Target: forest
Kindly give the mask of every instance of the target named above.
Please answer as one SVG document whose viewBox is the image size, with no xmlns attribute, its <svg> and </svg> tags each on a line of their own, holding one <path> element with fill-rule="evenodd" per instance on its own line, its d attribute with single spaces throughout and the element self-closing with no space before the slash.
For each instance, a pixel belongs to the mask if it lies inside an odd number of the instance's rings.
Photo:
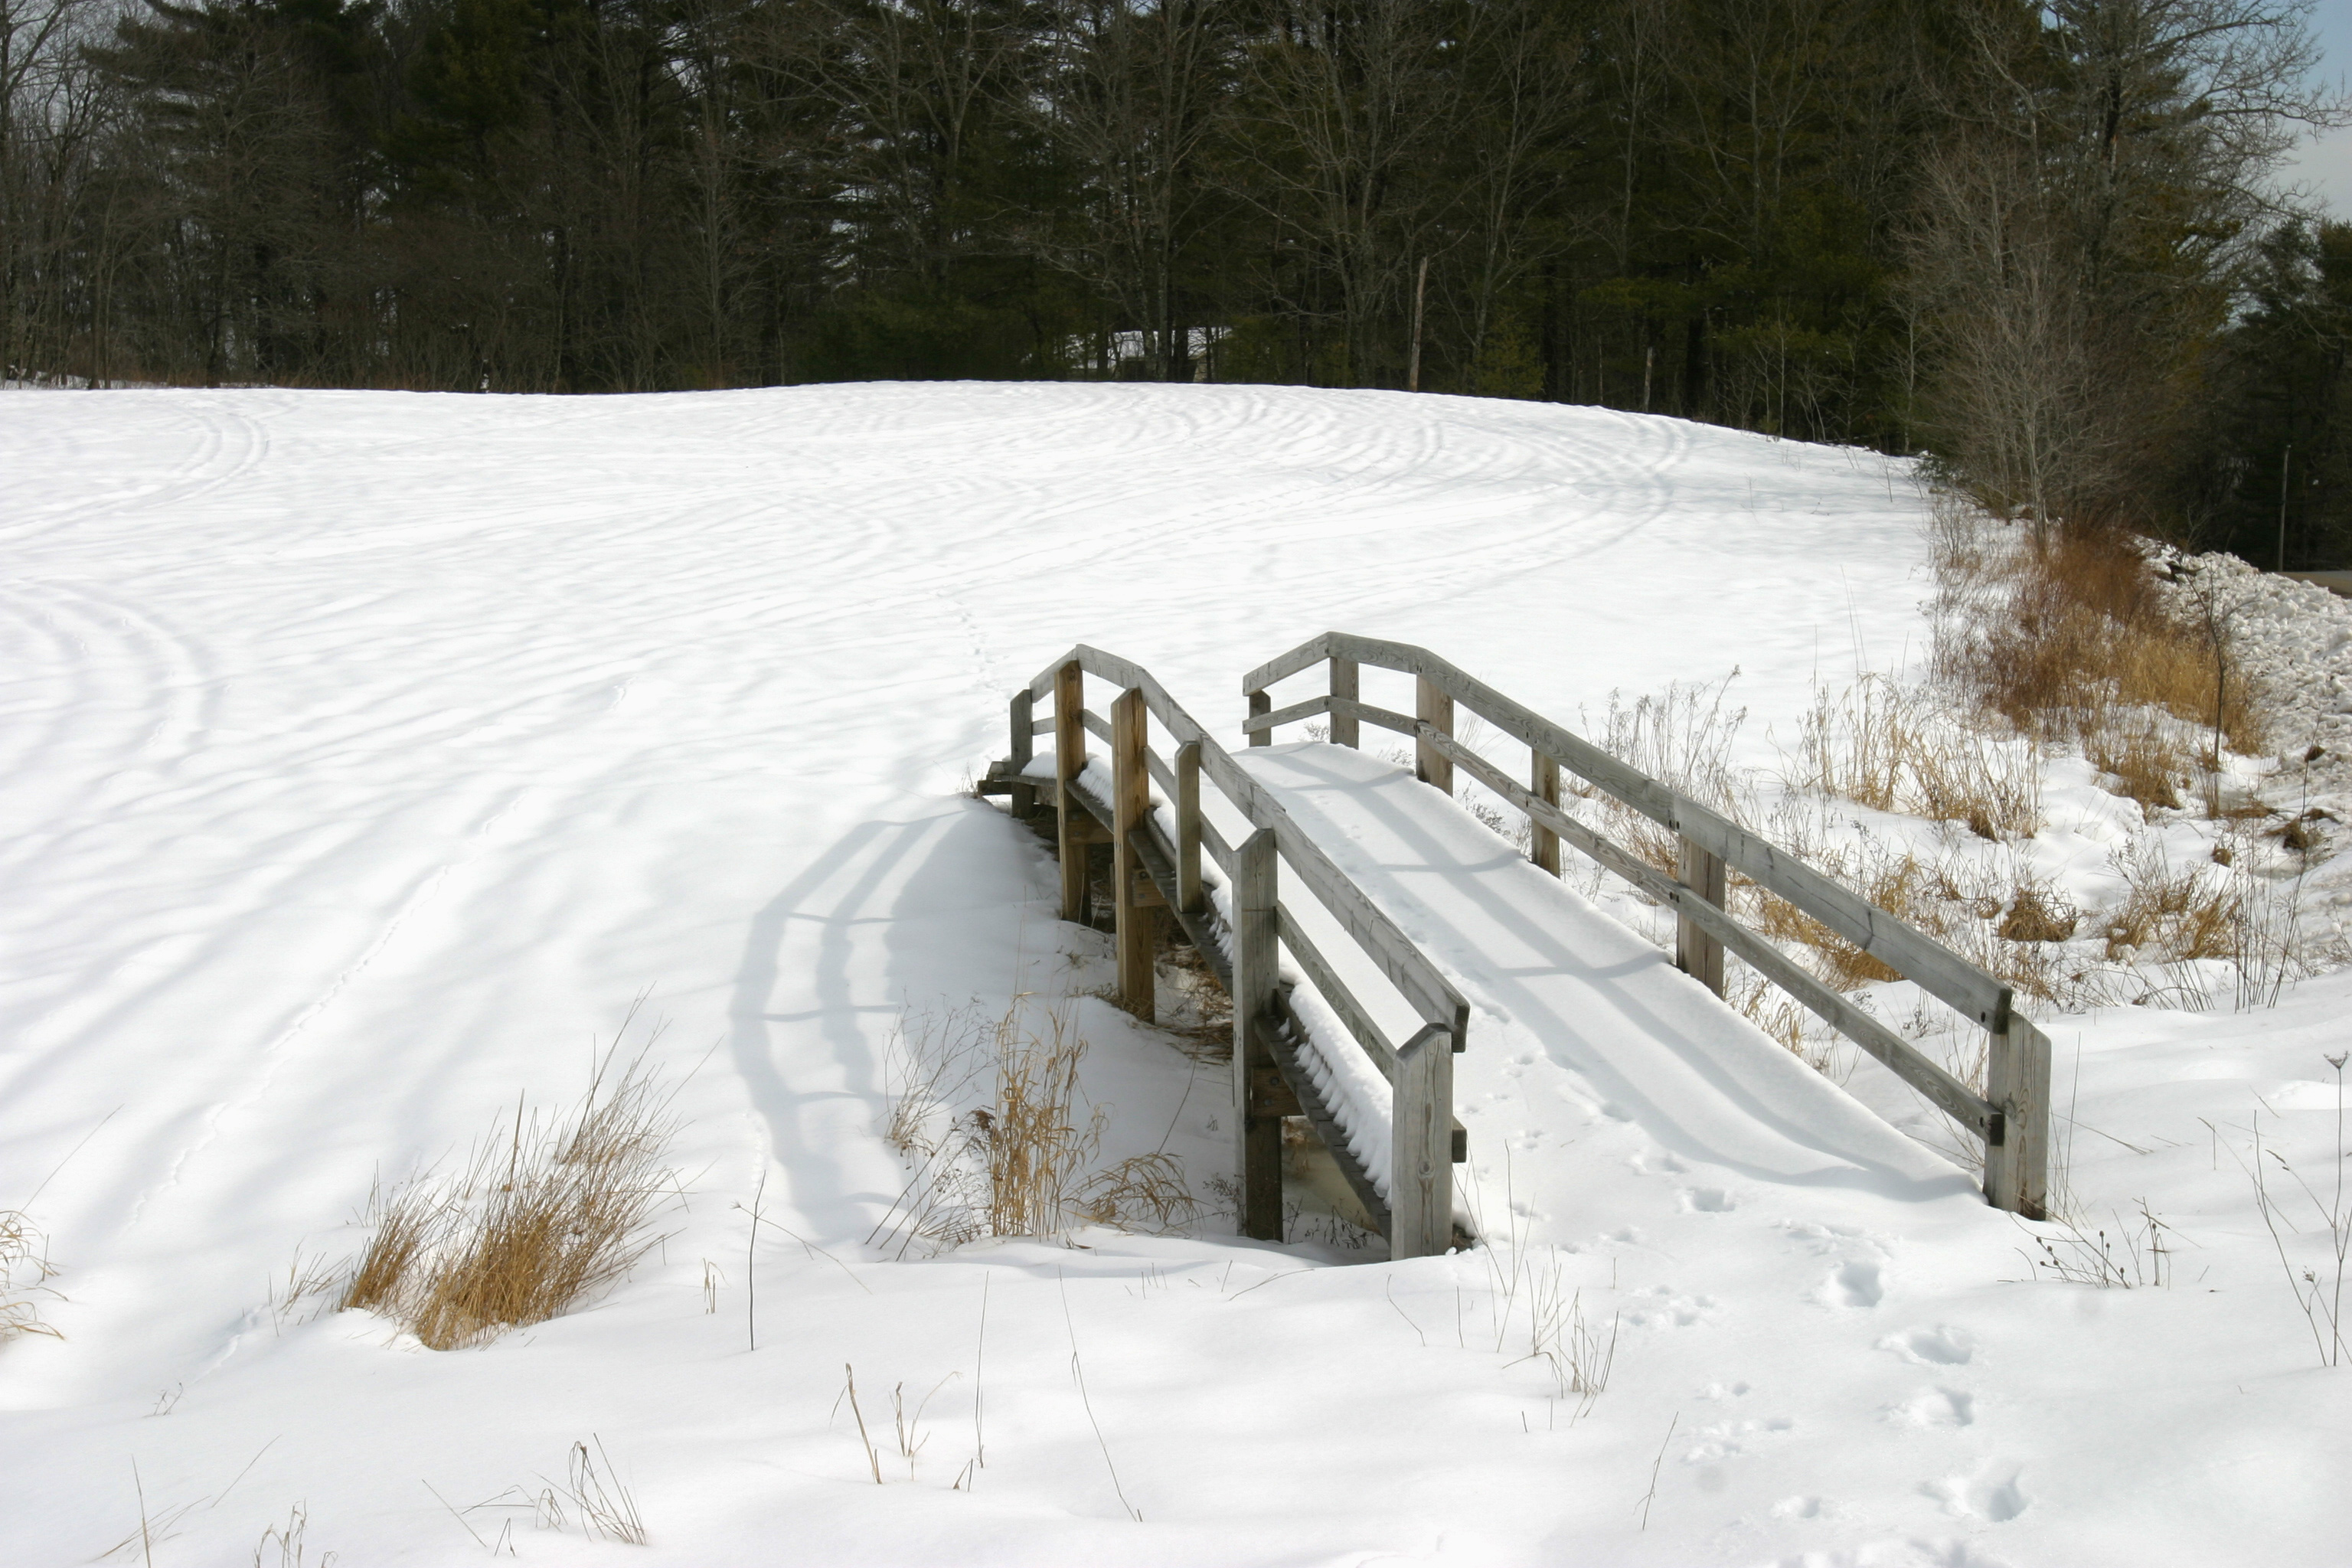
<svg viewBox="0 0 2352 1568">
<path fill-rule="evenodd" d="M 2143 530 L 2294 566 L 2352 564 L 2352 234 L 2278 183 L 2296 139 L 2345 118 L 2308 32 L 2309 0 L 0 0 L 0 368 L 15 381 L 596 393 L 904 378 L 1096 378 L 1308 384 L 1596 404 L 1931 458 L 2004 514 Z"/>
</svg>

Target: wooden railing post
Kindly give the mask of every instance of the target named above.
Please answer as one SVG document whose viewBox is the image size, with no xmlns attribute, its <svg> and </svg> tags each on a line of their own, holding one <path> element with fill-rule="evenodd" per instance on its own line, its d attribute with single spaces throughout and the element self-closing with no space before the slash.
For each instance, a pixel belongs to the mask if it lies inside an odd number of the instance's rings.
<svg viewBox="0 0 2352 1568">
<path fill-rule="evenodd" d="M 1190 915 L 1206 912 L 1202 879 L 1202 822 L 1200 804 L 1201 746 L 1197 741 L 1180 745 L 1173 759 L 1177 795 L 1173 804 L 1177 826 L 1175 874 L 1178 909 Z"/>
<path fill-rule="evenodd" d="M 1329 691 L 1332 698 L 1353 701 L 1360 700 L 1360 668 L 1357 660 L 1333 656 L 1329 661 Z M 1334 711 L 1329 717 L 1328 732 L 1331 742 L 1353 748 L 1360 746 L 1360 721 L 1356 717 Z"/>
<path fill-rule="evenodd" d="M 1391 1259 L 1444 1254 L 1452 1244 L 1453 1060 L 1456 1031 L 1433 1022 L 1400 1047 L 1392 1084 L 1391 1163 L 1389 1197 Z"/>
<path fill-rule="evenodd" d="M 1021 781 L 1021 776 L 1034 758 L 1034 693 L 1024 689 L 1013 696 L 1010 706 L 1010 733 L 1009 767 L 1013 778 L 1009 792 L 1010 813 L 1017 819 L 1027 819 L 1035 812 L 1035 785 Z"/>
<path fill-rule="evenodd" d="M 2000 1118 L 2000 1142 L 1988 1142 L 1985 1152 L 1984 1188 L 1989 1204 L 2034 1220 L 2047 1217 L 2047 1173 L 2049 1126 L 2050 1041 L 2029 1021 L 2011 1010 L 2000 1022 L 2005 1026 L 1990 1032 L 1986 1077 L 1986 1096 Z"/>
<path fill-rule="evenodd" d="M 1430 679 L 1417 677 L 1416 717 L 1450 737 L 1454 731 L 1454 699 Z M 1453 792 L 1454 762 L 1424 739 L 1416 738 L 1416 777 L 1450 795 Z"/>
<path fill-rule="evenodd" d="M 1126 1008 L 1146 1023 L 1155 1019 L 1156 910 L 1139 901 L 1139 883 L 1145 874 L 1132 839 L 1150 814 L 1150 777 L 1147 760 L 1148 729 L 1145 693 L 1139 688 L 1123 691 L 1112 706 L 1113 823 L 1113 885 L 1118 992 Z"/>
<path fill-rule="evenodd" d="M 1687 916 L 1680 916 L 1677 921 L 1677 965 L 1720 997 L 1725 990 L 1725 963 L 1723 944 Z M 1727 889 L 1724 860 L 1685 837 L 1680 839 L 1677 879 L 1717 909 L 1723 908 Z"/>
<path fill-rule="evenodd" d="M 1277 868 L 1276 833 L 1261 828 L 1237 847 L 1231 894 L 1234 924 L 1233 1051 L 1233 1110 L 1241 1196 L 1236 1227 L 1242 1236 L 1263 1240 L 1281 1241 L 1281 1117 L 1261 1111 L 1260 1081 L 1276 1068 L 1252 1026 L 1271 1015 L 1278 979 Z"/>
<path fill-rule="evenodd" d="M 1246 692 L 1248 718 L 1255 719 L 1271 711 L 1270 695 L 1262 690 Z M 1273 743 L 1272 730 L 1266 729 L 1249 731 L 1247 744 L 1252 747 L 1267 746 Z"/>
<path fill-rule="evenodd" d="M 1084 674 L 1081 665 L 1073 659 L 1056 670 L 1054 721 L 1055 733 L 1057 833 L 1062 889 L 1062 919 L 1078 924 L 1087 921 L 1087 845 L 1093 837 L 1085 831 L 1086 809 L 1075 797 L 1074 782 L 1085 768 L 1087 751 L 1083 715 Z"/>
<path fill-rule="evenodd" d="M 1531 754 L 1530 792 L 1536 799 L 1554 807 L 1559 805 L 1560 770 L 1558 762 L 1539 752 Z M 1530 818 L 1530 858 L 1538 866 L 1557 878 L 1562 872 L 1559 839 L 1556 832 Z"/>
</svg>

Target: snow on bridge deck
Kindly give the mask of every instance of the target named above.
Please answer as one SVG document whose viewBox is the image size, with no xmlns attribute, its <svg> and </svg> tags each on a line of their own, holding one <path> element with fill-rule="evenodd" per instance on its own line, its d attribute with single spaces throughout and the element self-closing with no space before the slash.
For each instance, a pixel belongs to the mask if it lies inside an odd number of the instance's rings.
<svg viewBox="0 0 2352 1568">
<path fill-rule="evenodd" d="M 1480 1173 L 1546 1208 L 1581 1207 L 1595 1195 L 1594 1152 L 1605 1149 L 1654 1172 L 1679 1165 L 1693 1175 L 1681 1202 L 1700 1210 L 1729 1203 L 1735 1187 L 1833 1188 L 1906 1205 L 1940 1200 L 1982 1205 L 1970 1178 L 1882 1120 L 1677 969 L 1667 955 L 1554 878 L 1409 770 L 1349 747 L 1304 742 L 1235 753 L 1347 873 L 1452 977 L 1474 1007 L 1467 1054 L 1456 1062 L 1456 1103 Z M 1327 1047 L 1358 1154 L 1375 1173 L 1387 1171 L 1385 1084 L 1357 1051 Z M 1297 916 L 1312 899 L 1294 889 L 1284 900 Z M 1345 1038 L 1328 1028 L 1319 1044 Z"/>
</svg>

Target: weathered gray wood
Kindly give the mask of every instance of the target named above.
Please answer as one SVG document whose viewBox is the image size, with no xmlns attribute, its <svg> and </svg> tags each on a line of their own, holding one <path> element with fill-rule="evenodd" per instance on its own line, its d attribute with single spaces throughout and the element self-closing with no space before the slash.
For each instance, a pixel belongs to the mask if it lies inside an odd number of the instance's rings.
<svg viewBox="0 0 2352 1568">
<path fill-rule="evenodd" d="M 1111 726 L 1108 720 L 1088 709 L 1082 715 L 1085 730 L 1108 744 L 1113 739 Z"/>
<path fill-rule="evenodd" d="M 1276 710 L 1254 713 L 1244 721 L 1243 729 L 1253 736 L 1252 744 L 1266 743 L 1265 739 L 1276 727 L 1328 712 L 1331 700 L 1327 694 L 1308 699 Z"/>
<path fill-rule="evenodd" d="M 1360 722 L 1352 712 L 1342 709 L 1339 704 L 1355 702 L 1360 697 L 1360 666 L 1352 659 L 1335 658 L 1329 661 L 1329 696 L 1332 700 L 1328 706 L 1330 714 L 1329 737 L 1330 742 L 1353 748 L 1360 745 Z"/>
<path fill-rule="evenodd" d="M 1200 743 L 1189 742 L 1177 747 L 1173 786 L 1171 792 L 1176 831 L 1174 867 L 1174 903 L 1178 910 L 1197 914 L 1206 908 L 1202 876 L 1202 841 L 1203 822 L 1200 803 Z"/>
<path fill-rule="evenodd" d="M 1560 768 L 1555 761 L 1538 752 L 1531 752 L 1530 775 L 1530 794 L 1535 799 L 1557 808 L 1559 801 Z M 1561 874 L 1562 867 L 1559 836 L 1549 827 L 1530 817 L 1530 858 L 1537 866 L 1556 877 Z"/>
<path fill-rule="evenodd" d="M 1420 721 L 1450 737 L 1454 728 L 1454 698 L 1438 682 L 1425 678 L 1416 680 L 1416 715 Z M 1420 740 L 1416 749 L 1416 777 L 1448 795 L 1453 793 L 1453 765 L 1444 751 Z"/>
<path fill-rule="evenodd" d="M 1263 691 L 1291 675 L 1303 671 L 1327 657 L 1327 641 L 1333 634 L 1326 633 L 1254 669 L 1243 678 L 1242 686 L 1245 692 Z"/>
<path fill-rule="evenodd" d="M 1156 1016 L 1155 970 L 1158 932 L 1158 913 L 1139 900 L 1137 882 L 1143 876 L 1133 847 L 1133 834 L 1150 815 L 1150 780 L 1145 754 L 1148 749 L 1147 710 L 1142 692 L 1129 689 L 1113 702 L 1111 752 L 1114 776 L 1113 879 L 1118 987 L 1123 1005 L 1139 1018 L 1150 1023 Z"/>
<path fill-rule="evenodd" d="M 1987 1097 L 2000 1114 L 2000 1142 L 1988 1142 L 1984 1174 L 1988 1203 L 2034 1220 L 2047 1217 L 2049 1121 L 2050 1042 L 2031 1022 L 2012 1012 L 2004 1029 L 1990 1034 L 1986 1074 Z"/>
<path fill-rule="evenodd" d="M 1271 745 L 1270 698 L 1263 689 L 1247 692 L 1247 716 L 1243 726 L 1251 746 Z M 1261 725 L 1260 720 L 1267 720 Z"/>
<path fill-rule="evenodd" d="M 1371 1017 L 1286 908 L 1276 908 L 1277 931 L 1285 947 L 1329 1008 L 1340 1020 L 1385 1078 L 1394 1079 L 1396 1051 Z"/>
<path fill-rule="evenodd" d="M 1083 808 L 1075 797 L 1075 784 L 1087 760 L 1083 729 L 1064 720 L 1083 710 L 1084 675 L 1081 664 L 1074 658 L 1055 671 L 1055 735 L 1057 827 L 1063 920 L 1076 923 L 1087 922 L 1087 840 L 1080 836 L 1076 823 Z"/>
<path fill-rule="evenodd" d="M 1677 921 L 1677 966 L 1720 997 L 1725 990 L 1724 946 L 1686 913 Z M 1726 900 L 1727 881 L 1724 861 L 1686 837 L 1679 840 L 1678 879 L 1698 898 L 1721 909 Z"/>
<path fill-rule="evenodd" d="M 1985 1135 L 1992 1108 L 1939 1065 L 1783 954 L 1766 939 L 1748 930 L 1721 909 L 1555 806 L 1537 800 L 1486 759 L 1448 740 L 1462 768 L 1534 818 L 1541 817 L 1565 840 L 1609 869 L 1694 922 L 1774 984 L 1889 1068 L 1941 1109 L 1979 1136 Z"/>
<path fill-rule="evenodd" d="M 1453 1050 L 1451 1030 L 1434 1022 L 1416 1033 L 1399 1049 L 1392 1084 L 1391 1165 L 1389 1196 L 1391 1219 L 1390 1238 L 1391 1259 L 1444 1254 L 1452 1245 Z"/>
<path fill-rule="evenodd" d="M 1236 1141 L 1236 1173 L 1241 1191 L 1237 1228 L 1242 1236 L 1266 1240 L 1281 1240 L 1280 1118 L 1265 1112 L 1260 1077 L 1274 1068 L 1256 1025 L 1272 1011 L 1278 978 L 1277 853 L 1275 831 L 1262 827 L 1239 847 L 1235 877 L 1232 885 L 1234 984 L 1233 1119 Z"/>
<path fill-rule="evenodd" d="M 1284 657 L 1285 660 L 1316 648 L 1319 657 L 1345 657 L 1425 679 L 1497 728 L 1724 859 L 1727 867 L 1779 895 L 1983 1026 L 1990 1028 L 2009 1006 L 2009 990 L 1993 976 L 1794 858 L 1523 707 L 1423 647 L 1331 632 Z"/>
<path fill-rule="evenodd" d="M 1159 754 L 1158 750 L 1146 747 L 1146 763 L 1150 775 L 1171 798 L 1176 789 L 1176 776 L 1173 767 Z"/>
<path fill-rule="evenodd" d="M 1034 758 L 1034 731 L 1033 694 L 1025 689 L 1015 693 L 1010 700 L 1010 747 L 1007 762 L 1007 793 L 1012 814 L 1018 818 L 1029 818 L 1035 811 L 1035 784 L 1023 780 L 1022 775 Z"/>
<path fill-rule="evenodd" d="M 1418 721 L 1407 716 L 1365 703 L 1333 697 L 1330 710 L 1335 716 L 1344 715 L 1352 721 L 1360 721 L 1409 736 L 1416 733 Z"/>
<path fill-rule="evenodd" d="M 1202 847 L 1223 874 L 1225 880 L 1230 883 L 1233 873 L 1235 853 L 1223 837 L 1222 832 L 1203 815 L 1200 821 Z"/>
<path fill-rule="evenodd" d="M 1073 647 L 1067 660 L 1095 677 L 1145 693 L 1148 708 L 1176 743 L 1201 742 L 1202 772 L 1254 826 L 1277 829 L 1282 857 L 1423 1018 L 1433 1020 L 1467 1016 L 1465 1005 L 1452 985 L 1382 910 L 1374 906 L 1290 820 L 1286 812 L 1140 665 L 1084 644 Z M 1204 835 L 1204 844 L 1230 873 L 1230 850 L 1218 856 L 1223 841 Z M 1307 658 L 1296 668 L 1304 669 L 1318 659 Z"/>
</svg>

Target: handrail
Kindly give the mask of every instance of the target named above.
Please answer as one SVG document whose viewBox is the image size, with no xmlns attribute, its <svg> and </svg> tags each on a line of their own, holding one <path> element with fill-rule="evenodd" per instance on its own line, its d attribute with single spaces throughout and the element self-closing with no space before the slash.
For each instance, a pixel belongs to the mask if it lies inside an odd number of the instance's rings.
<svg viewBox="0 0 2352 1568">
<path fill-rule="evenodd" d="M 1557 836 L 1678 911 L 1681 964 L 1721 994 L 1721 953 L 1727 948 L 1887 1066 L 1985 1143 L 1987 1200 L 2034 1218 L 2046 1211 L 2049 1041 L 2013 1008 L 2013 989 L 1960 955 L 1720 815 L 1501 694 L 1424 647 L 1328 630 L 1249 672 L 1242 682 L 1250 714 L 1242 728 L 1262 745 L 1276 726 L 1328 712 L 1336 742 L 1352 744 L 1359 721 L 1412 736 L 1419 750 L 1421 777 L 1448 790 L 1457 763 L 1528 816 L 1539 840 Z M 1724 868 L 1736 869 L 1989 1031 L 1986 1093 L 1979 1095 L 1903 1038 L 1815 978 L 1720 908 Z M 1524 789 L 1452 735 L 1452 708 L 1457 703 L 1530 748 L 1538 786 L 1561 766 L 1681 837 L 1680 877 L 1671 879 L 1529 789 Z M 1357 700 L 1358 671 L 1363 664 L 1415 676 L 1421 691 L 1414 719 Z M 1273 710 L 1267 688 L 1328 660 L 1332 692 Z"/>
<path fill-rule="evenodd" d="M 1062 847 L 1065 918 L 1081 918 L 1086 899 L 1084 848 L 1107 830 L 1113 847 L 1121 994 L 1149 1013 L 1150 946 L 1135 914 L 1137 873 L 1177 889 L 1200 888 L 1202 851 L 1225 872 L 1231 910 L 1230 988 L 1235 1004 L 1234 1097 L 1242 1178 L 1244 1234 L 1280 1239 L 1279 1116 L 1288 1110 L 1324 1115 L 1319 1100 L 1282 1087 L 1293 1069 L 1270 1053 L 1297 1032 L 1276 975 L 1276 950 L 1286 948 L 1391 1089 L 1391 1163 L 1385 1215 L 1392 1258 L 1444 1253 L 1454 1239 L 1451 1163 L 1462 1155 L 1452 1110 L 1452 1056 L 1465 1048 L 1469 1005 L 1443 972 L 1140 664 L 1082 644 L 1047 667 L 1011 700 L 1013 751 L 997 777 L 1020 804 L 1048 785 L 1029 770 L 1036 732 L 1050 726 L 1055 752 L 1053 785 Z M 1402 1048 L 1391 1044 L 1274 892 L 1276 859 L 1291 870 L 1420 1017 L 1421 1026 Z M 1254 830 L 1245 841 L 1229 845 L 1199 810 L 1197 778 L 1213 784 Z M 1112 799 L 1086 783 L 1088 734 L 1111 744 Z M 1150 821 L 1150 784 L 1166 786 L 1178 816 L 1178 841 L 1171 845 Z M 1107 721 L 1084 702 L 1084 677 L 1108 680 L 1122 692 Z M 1147 742 L 1142 714 L 1157 719 L 1174 744 L 1176 763 L 1163 762 Z M 1202 929 L 1206 901 L 1176 912 L 1190 929 Z M 1050 720 L 1036 716 L 1039 697 L 1054 700 Z M 1362 1175 L 1345 1155 L 1341 1165 L 1352 1183 Z"/>
</svg>

